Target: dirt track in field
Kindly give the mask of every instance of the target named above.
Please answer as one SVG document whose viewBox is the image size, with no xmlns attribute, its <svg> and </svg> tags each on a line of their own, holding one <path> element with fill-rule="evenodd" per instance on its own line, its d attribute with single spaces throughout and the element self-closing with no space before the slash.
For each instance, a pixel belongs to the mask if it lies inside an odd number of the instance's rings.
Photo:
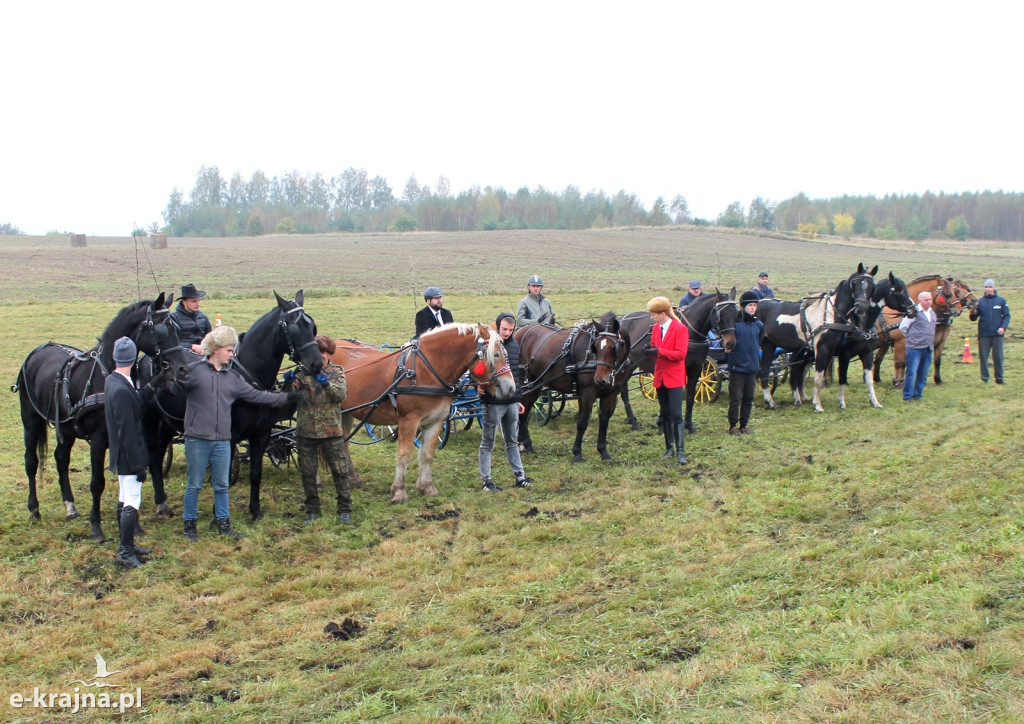
<svg viewBox="0 0 1024 724">
<path fill-rule="evenodd" d="M 701 278 L 711 285 L 750 287 L 761 269 L 771 272 L 773 285 L 790 298 L 832 286 L 850 273 L 862 261 L 907 279 L 935 272 L 967 277 L 991 275 L 1004 258 L 1020 269 L 1018 249 L 954 248 L 941 244 L 815 242 L 749 235 L 718 229 L 664 227 L 575 231 L 541 230 L 441 233 L 296 235 L 222 239 L 170 238 L 167 249 L 155 250 L 130 238 L 89 238 L 86 248 L 72 248 L 67 237 L 0 237 L 0 303 L 83 299 L 131 301 L 155 296 L 154 273 L 162 290 L 177 292 L 181 284 L 192 281 L 216 298 L 266 296 L 274 289 L 288 296 L 300 288 L 329 294 L 418 295 L 427 284 L 437 284 L 450 293 L 523 292 L 528 275 L 541 273 L 550 292 L 684 289 L 689 278 Z M 1021 286 L 1024 277 L 1000 281 L 1003 286 Z"/>
</svg>

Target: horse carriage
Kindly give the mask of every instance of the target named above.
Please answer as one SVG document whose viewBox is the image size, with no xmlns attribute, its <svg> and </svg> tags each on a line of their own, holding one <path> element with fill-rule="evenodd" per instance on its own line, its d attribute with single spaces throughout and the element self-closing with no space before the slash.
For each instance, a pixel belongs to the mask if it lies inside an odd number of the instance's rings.
<svg viewBox="0 0 1024 724">
<path fill-rule="evenodd" d="M 714 403 L 720 395 L 724 384 L 729 378 L 728 355 L 723 348 L 719 340 L 710 343 L 708 354 L 697 381 L 694 398 L 695 402 L 703 404 Z M 769 369 L 769 388 L 773 394 L 778 384 L 785 383 L 788 379 L 790 364 L 790 355 L 784 350 L 778 349 Z M 653 401 L 657 399 L 656 391 L 653 385 L 653 374 L 644 372 L 638 370 L 635 374 L 640 392 L 648 399 Z"/>
</svg>

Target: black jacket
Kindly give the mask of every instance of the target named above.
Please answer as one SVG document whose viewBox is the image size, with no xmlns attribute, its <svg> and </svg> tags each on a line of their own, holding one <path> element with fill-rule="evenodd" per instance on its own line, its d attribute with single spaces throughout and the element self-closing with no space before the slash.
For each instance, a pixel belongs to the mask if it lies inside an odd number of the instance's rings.
<svg viewBox="0 0 1024 724">
<path fill-rule="evenodd" d="M 510 398 L 504 399 L 497 399 L 488 393 L 484 393 L 480 398 L 482 404 L 512 404 L 520 402 L 522 398 L 523 376 L 523 371 L 520 367 L 519 361 L 520 353 L 520 345 L 512 336 L 503 341 L 509 364 L 515 380 L 516 386 L 515 392 Z"/>
<path fill-rule="evenodd" d="M 178 338 L 184 348 L 190 349 L 191 344 L 200 344 L 205 336 L 213 329 L 208 317 L 200 311 L 193 313 L 187 312 L 180 301 L 171 317 L 177 324 L 179 328 Z"/>
<path fill-rule="evenodd" d="M 109 441 L 109 469 L 119 475 L 128 475 L 144 473 L 148 468 L 149 456 L 142 430 L 142 405 L 152 399 L 152 389 L 147 387 L 140 391 L 136 390 L 133 383 L 115 371 L 106 377 L 104 393 L 104 407 Z"/>
<path fill-rule="evenodd" d="M 424 333 L 439 326 L 432 310 L 428 305 L 417 312 L 415 319 L 415 337 L 418 337 Z M 440 314 L 444 324 L 453 323 L 453 318 L 452 313 L 447 309 L 442 307 Z"/>
</svg>

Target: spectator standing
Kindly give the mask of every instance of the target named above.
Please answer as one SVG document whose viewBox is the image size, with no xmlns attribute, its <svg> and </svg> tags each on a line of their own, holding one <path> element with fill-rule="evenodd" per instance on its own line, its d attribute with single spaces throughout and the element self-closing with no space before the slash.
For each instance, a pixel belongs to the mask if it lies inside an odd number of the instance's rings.
<svg viewBox="0 0 1024 724">
<path fill-rule="evenodd" d="M 680 299 L 679 308 L 684 308 L 698 298 L 704 295 L 702 291 L 702 284 L 700 280 L 690 280 L 688 292 Z"/>
<path fill-rule="evenodd" d="M 758 299 L 753 291 L 747 291 L 740 296 L 741 316 L 737 323 L 735 332 L 736 342 L 729 356 L 729 405 L 728 410 L 729 434 L 735 435 L 753 433 L 748 424 L 752 411 L 756 383 L 760 362 L 760 348 L 764 333 L 764 326 L 756 317 Z"/>
<path fill-rule="evenodd" d="M 768 285 L 769 277 L 768 272 L 762 271 L 759 275 L 757 285 L 754 286 L 751 291 L 756 295 L 758 300 L 767 299 L 774 299 L 775 297 L 773 289 Z"/>
<path fill-rule="evenodd" d="M 969 319 L 978 321 L 979 362 L 981 378 L 986 384 L 989 380 L 988 359 L 991 352 L 995 380 L 996 384 L 1004 384 L 1004 336 L 1010 322 L 1010 312 L 1006 300 L 996 293 L 994 280 L 990 278 L 984 281 L 984 293 L 977 305 L 969 314 Z"/>
<path fill-rule="evenodd" d="M 906 369 L 902 395 L 904 401 L 920 400 L 926 385 L 931 363 L 934 344 L 935 328 L 937 318 L 932 306 L 932 294 L 926 291 L 920 293 L 918 297 L 917 314 L 914 318 L 906 317 L 900 322 L 899 329 L 906 338 Z"/>
</svg>

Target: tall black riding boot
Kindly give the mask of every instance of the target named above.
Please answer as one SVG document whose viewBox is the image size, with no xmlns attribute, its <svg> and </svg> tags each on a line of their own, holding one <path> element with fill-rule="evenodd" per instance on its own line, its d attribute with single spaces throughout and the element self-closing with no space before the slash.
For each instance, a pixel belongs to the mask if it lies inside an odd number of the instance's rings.
<svg viewBox="0 0 1024 724">
<path fill-rule="evenodd" d="M 134 545 L 134 550 L 137 556 L 147 556 L 153 552 L 150 548 L 138 545 Z M 124 502 L 119 501 L 117 506 L 116 517 L 116 522 L 120 531 L 121 518 L 124 507 Z M 145 535 L 144 532 L 140 532 L 140 527 L 138 524 L 136 515 L 135 535 Z"/>
<path fill-rule="evenodd" d="M 677 454 L 677 460 L 679 464 L 684 465 L 688 464 L 684 451 L 685 443 L 685 427 L 682 423 L 675 426 L 675 431 Z"/>
<path fill-rule="evenodd" d="M 675 438 L 672 423 L 666 420 L 663 425 L 663 430 L 666 447 L 666 451 L 662 457 L 662 459 L 667 459 L 675 457 L 676 453 L 674 448 Z"/>
<path fill-rule="evenodd" d="M 116 563 L 121 567 L 130 569 L 138 567 L 143 564 L 136 555 L 134 545 L 135 527 L 138 511 L 130 506 L 124 506 L 121 514 L 120 525 L 120 544 L 117 551 Z"/>
</svg>

